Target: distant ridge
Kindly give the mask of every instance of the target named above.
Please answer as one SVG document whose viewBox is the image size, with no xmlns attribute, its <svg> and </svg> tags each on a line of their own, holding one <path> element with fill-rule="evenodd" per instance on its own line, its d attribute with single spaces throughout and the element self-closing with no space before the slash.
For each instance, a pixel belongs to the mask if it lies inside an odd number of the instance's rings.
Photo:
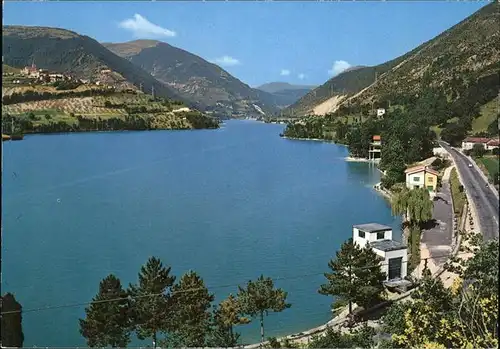
<svg viewBox="0 0 500 349">
<path fill-rule="evenodd" d="M 472 89 L 481 89 L 497 80 L 500 67 L 500 48 L 498 44 L 500 40 L 500 15 L 498 2 L 492 2 L 464 20 L 439 35 L 400 57 L 376 66 L 351 68 L 334 77 L 304 96 L 282 112 L 298 117 L 310 114 L 321 115 L 334 112 L 344 105 L 358 106 L 385 102 L 390 100 L 394 101 L 417 96 L 424 86 L 423 79 L 424 74 L 430 78 L 430 87 L 438 88 L 454 99 L 459 98 Z"/>
<path fill-rule="evenodd" d="M 213 113 L 223 118 L 240 117 L 260 117 L 262 109 L 265 113 L 272 114 L 278 110 L 275 96 L 266 92 L 252 88 L 239 80 L 220 67 L 194 54 L 163 42 L 151 40 L 136 40 L 131 42 L 119 43 L 104 43 L 103 45 L 116 54 L 126 59 L 150 73 L 155 78 L 174 90 L 185 99 L 191 101 L 201 110 Z"/>
</svg>

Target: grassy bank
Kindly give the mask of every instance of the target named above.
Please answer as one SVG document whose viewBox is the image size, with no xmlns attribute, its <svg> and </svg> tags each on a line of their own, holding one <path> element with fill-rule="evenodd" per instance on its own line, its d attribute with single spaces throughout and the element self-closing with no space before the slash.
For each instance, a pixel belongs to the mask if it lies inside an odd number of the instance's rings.
<svg viewBox="0 0 500 349">
<path fill-rule="evenodd" d="M 483 170 L 487 170 L 485 172 L 492 181 L 494 177 L 497 173 L 498 175 L 499 167 L 499 158 L 496 156 L 484 156 L 484 157 L 477 159 L 475 159 L 478 164 L 478 165 L 482 165 L 484 166 L 480 166 Z"/>
<path fill-rule="evenodd" d="M 451 194 L 453 199 L 454 209 L 454 214 L 461 218 L 466 199 L 465 192 L 460 190 L 461 184 L 459 180 L 456 168 L 452 168 L 450 175 L 450 184 Z"/>
<path fill-rule="evenodd" d="M 472 121 L 472 133 L 484 132 L 487 131 L 488 127 L 492 122 L 496 120 L 498 113 L 498 107 L 499 99 L 497 96 L 496 98 L 482 106 L 480 109 L 480 115 Z"/>
</svg>

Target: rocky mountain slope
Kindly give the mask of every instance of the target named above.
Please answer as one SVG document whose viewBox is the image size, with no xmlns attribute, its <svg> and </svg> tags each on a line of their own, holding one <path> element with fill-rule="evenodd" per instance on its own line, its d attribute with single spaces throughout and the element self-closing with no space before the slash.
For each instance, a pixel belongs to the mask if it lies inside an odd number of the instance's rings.
<svg viewBox="0 0 500 349">
<path fill-rule="evenodd" d="M 272 82 L 256 87 L 256 89 L 272 94 L 275 97 L 275 101 L 279 107 L 286 107 L 294 103 L 310 91 L 315 88 L 315 86 L 303 85 L 293 85 L 288 83 L 282 82 Z"/>
<path fill-rule="evenodd" d="M 341 107 L 385 106 L 389 104 L 405 104 L 405 100 L 417 98 L 424 89 L 432 89 L 444 93 L 450 102 L 463 98 L 469 98 L 471 103 L 483 104 L 495 97 L 498 91 L 500 60 L 500 48 L 498 44 L 500 37 L 500 14 L 498 1 L 485 6 L 475 13 L 456 25 L 404 55 L 380 65 L 372 67 L 364 67 L 342 73 L 309 93 L 283 112 L 296 117 L 309 114 L 323 115 L 337 111 Z"/>
<path fill-rule="evenodd" d="M 262 110 L 266 113 L 272 113 L 277 111 L 276 97 L 266 92 L 251 88 L 218 66 L 205 60 L 198 56 L 163 42 L 151 40 L 137 40 L 124 43 L 104 43 L 103 45 L 113 52 L 145 70 L 158 80 L 174 90 L 185 99 L 193 101 L 198 109 L 209 112 L 223 118 L 252 116 L 257 117 L 262 116 Z"/>
<path fill-rule="evenodd" d="M 45 27 L 17 26 L 3 26 L 3 36 L 2 51 L 5 64 L 17 68 L 31 65 L 34 61 L 37 67 L 60 73 L 70 73 L 76 77 L 94 80 L 109 80 L 116 86 L 121 86 L 129 88 L 142 86 L 145 91 L 151 91 L 153 87 L 156 95 L 169 98 L 183 100 L 173 89 L 158 81 L 148 73 L 128 61 L 111 52 L 95 40 L 87 36 L 80 35 L 69 30 Z M 109 69 L 111 73 L 103 72 Z"/>
</svg>

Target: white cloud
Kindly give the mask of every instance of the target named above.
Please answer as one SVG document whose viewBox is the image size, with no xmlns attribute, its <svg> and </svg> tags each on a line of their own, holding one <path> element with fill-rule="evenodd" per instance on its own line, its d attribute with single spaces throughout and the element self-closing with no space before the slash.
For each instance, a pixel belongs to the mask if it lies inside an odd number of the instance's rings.
<svg viewBox="0 0 500 349">
<path fill-rule="evenodd" d="M 290 70 L 286 69 L 282 69 L 280 73 L 281 76 L 286 76 L 290 75 L 291 71 L 290 73 Z"/>
<path fill-rule="evenodd" d="M 305 79 L 306 75 L 302 73 L 300 73 L 299 75 L 298 73 L 298 78 L 301 80 Z"/>
<path fill-rule="evenodd" d="M 328 74 L 332 76 L 335 76 L 339 74 L 350 67 L 352 66 L 347 62 L 342 60 L 337 60 L 339 61 L 335 61 L 331 69 L 329 71 L 328 69 Z"/>
<path fill-rule="evenodd" d="M 241 62 L 237 59 L 226 55 L 215 59 L 213 62 L 219 65 L 224 66 L 233 66 L 241 64 Z"/>
<path fill-rule="evenodd" d="M 154 37 L 172 37 L 176 36 L 176 32 L 162 27 L 157 25 L 150 22 L 145 18 L 139 14 L 134 14 L 133 18 L 125 19 L 119 23 L 119 27 L 128 30 L 132 32 L 134 36 L 139 38 Z"/>
</svg>

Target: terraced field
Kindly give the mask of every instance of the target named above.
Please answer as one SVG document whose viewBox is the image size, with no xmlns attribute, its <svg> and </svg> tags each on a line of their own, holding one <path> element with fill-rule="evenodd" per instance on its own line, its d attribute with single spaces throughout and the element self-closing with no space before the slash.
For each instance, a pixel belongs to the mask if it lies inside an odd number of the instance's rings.
<svg viewBox="0 0 500 349">
<path fill-rule="evenodd" d="M 2 114 L 7 121 L 2 123 L 3 129 L 10 130 L 12 118 L 16 129 L 26 133 L 74 132 L 102 130 L 125 130 L 174 129 L 209 128 L 217 127 L 217 122 L 196 111 L 192 111 L 180 103 L 159 98 L 155 99 L 150 95 L 134 92 L 117 92 L 102 90 L 95 91 L 96 95 L 87 96 L 88 90 L 83 96 L 73 95 L 89 89 L 85 86 L 69 91 L 69 95 L 57 96 L 61 92 L 68 94 L 68 91 L 59 91 L 49 86 L 36 86 L 8 88 L 3 87 L 3 92 L 20 94 L 20 96 L 6 104 L 2 105 Z M 28 89 L 36 93 L 26 96 Z M 18 102 L 23 98 L 28 101 Z"/>
<path fill-rule="evenodd" d="M 126 115 L 127 113 L 124 109 L 114 108 L 108 108 L 104 107 L 104 102 L 101 102 L 97 97 L 85 97 L 81 98 L 69 98 L 46 100 L 26 102 L 2 106 L 2 112 L 17 115 L 25 113 L 33 112 L 40 115 L 39 111 L 50 110 L 59 112 L 61 114 L 71 114 L 69 113 L 85 115 Z"/>
</svg>

